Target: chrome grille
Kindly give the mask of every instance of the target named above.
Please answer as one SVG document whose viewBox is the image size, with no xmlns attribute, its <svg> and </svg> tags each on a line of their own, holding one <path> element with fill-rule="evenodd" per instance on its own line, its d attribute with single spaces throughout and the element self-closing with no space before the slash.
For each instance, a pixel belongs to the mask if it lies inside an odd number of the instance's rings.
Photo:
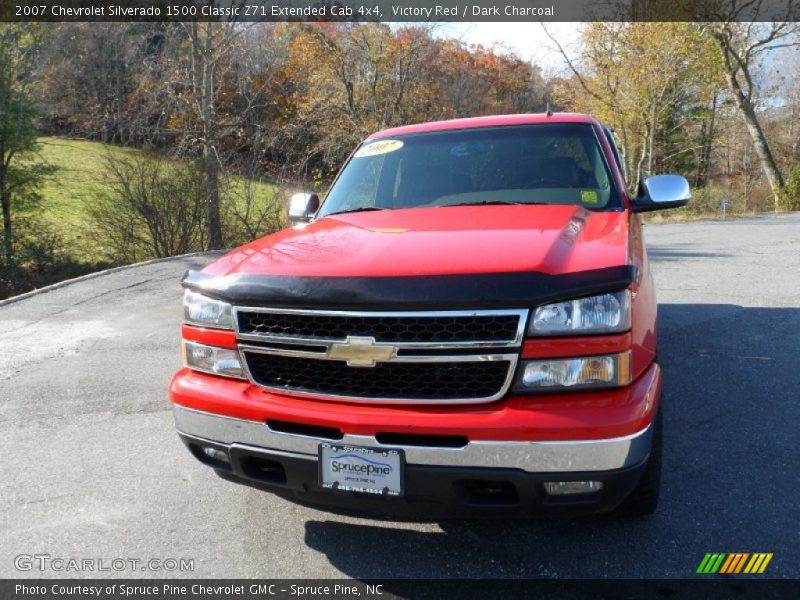
<svg viewBox="0 0 800 600">
<path fill-rule="evenodd" d="M 403 343 L 440 343 L 484 341 L 489 342 L 508 343 L 516 341 L 520 321 L 519 314 L 498 313 L 478 314 L 384 314 L 315 313 L 288 311 L 266 312 L 249 309 L 238 309 L 237 314 L 237 325 L 240 334 L 251 336 L 286 337 L 306 339 L 325 339 L 342 340 L 349 336 L 371 336 L 380 342 Z"/>
<path fill-rule="evenodd" d="M 241 355 L 251 381 L 265 389 L 337 400 L 361 402 L 456 403 L 491 402 L 506 393 L 514 374 L 527 316 L 527 310 L 368 312 L 330 311 L 236 307 L 234 313 Z"/>
</svg>

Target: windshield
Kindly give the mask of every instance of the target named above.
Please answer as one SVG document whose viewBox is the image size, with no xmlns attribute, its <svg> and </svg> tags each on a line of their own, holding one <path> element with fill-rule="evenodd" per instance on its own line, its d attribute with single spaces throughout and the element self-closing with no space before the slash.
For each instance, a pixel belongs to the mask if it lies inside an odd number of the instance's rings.
<svg viewBox="0 0 800 600">
<path fill-rule="evenodd" d="M 478 128 L 414 134 L 365 142 L 353 155 L 335 182 L 317 216 L 347 211 L 499 203 L 580 205 L 590 209 L 621 208 L 608 167 L 592 125 L 579 123 L 568 123 Z"/>
</svg>

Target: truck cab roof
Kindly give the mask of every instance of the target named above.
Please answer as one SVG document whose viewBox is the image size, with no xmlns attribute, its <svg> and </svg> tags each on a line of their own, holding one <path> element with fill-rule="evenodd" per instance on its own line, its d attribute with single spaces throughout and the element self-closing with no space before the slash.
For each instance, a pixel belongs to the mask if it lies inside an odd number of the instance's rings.
<svg viewBox="0 0 800 600">
<path fill-rule="evenodd" d="M 594 125 L 599 125 L 598 121 L 589 115 L 578 113 L 531 113 L 524 114 L 496 115 L 446 120 L 422 123 L 390 128 L 372 134 L 366 139 L 370 140 L 409 134 L 461 129 L 547 123 L 586 123 Z"/>
</svg>

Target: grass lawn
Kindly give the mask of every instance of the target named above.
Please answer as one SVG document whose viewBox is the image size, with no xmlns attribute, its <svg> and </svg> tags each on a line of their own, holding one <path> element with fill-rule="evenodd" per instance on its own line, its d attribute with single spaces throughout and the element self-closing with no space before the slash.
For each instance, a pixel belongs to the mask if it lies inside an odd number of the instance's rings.
<svg viewBox="0 0 800 600">
<path fill-rule="evenodd" d="M 43 202 L 41 208 L 42 214 L 62 235 L 68 251 L 75 259 L 84 262 L 95 262 L 101 259 L 103 254 L 99 241 L 93 238 L 88 230 L 85 209 L 104 189 L 105 162 L 107 157 L 133 155 L 137 150 L 112 146 L 96 142 L 45 137 L 39 139 L 41 145 L 41 160 L 57 168 L 42 187 Z"/>
<path fill-rule="evenodd" d="M 43 217 L 56 228 L 64 239 L 66 252 L 79 262 L 94 263 L 102 261 L 106 256 L 101 242 L 92 235 L 85 210 L 98 196 L 104 194 L 106 189 L 106 163 L 109 158 L 134 156 L 141 151 L 92 141 L 76 140 L 52 137 L 39 138 L 41 145 L 41 159 L 57 169 L 41 188 L 43 199 L 41 209 Z M 268 183 L 257 183 L 256 188 L 258 197 L 266 202 L 271 201 L 277 189 L 275 185 Z"/>
</svg>

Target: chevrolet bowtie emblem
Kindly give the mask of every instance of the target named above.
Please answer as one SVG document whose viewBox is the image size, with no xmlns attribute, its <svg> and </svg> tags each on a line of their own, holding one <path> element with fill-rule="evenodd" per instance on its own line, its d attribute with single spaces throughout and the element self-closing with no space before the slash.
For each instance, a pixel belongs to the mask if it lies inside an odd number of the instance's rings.
<svg viewBox="0 0 800 600">
<path fill-rule="evenodd" d="M 398 347 L 388 344 L 377 344 L 374 337 L 347 336 L 345 343 L 333 343 L 328 350 L 327 356 L 332 359 L 346 361 L 348 366 L 363 367 L 374 367 L 378 361 L 386 361 L 396 356 Z"/>
</svg>

